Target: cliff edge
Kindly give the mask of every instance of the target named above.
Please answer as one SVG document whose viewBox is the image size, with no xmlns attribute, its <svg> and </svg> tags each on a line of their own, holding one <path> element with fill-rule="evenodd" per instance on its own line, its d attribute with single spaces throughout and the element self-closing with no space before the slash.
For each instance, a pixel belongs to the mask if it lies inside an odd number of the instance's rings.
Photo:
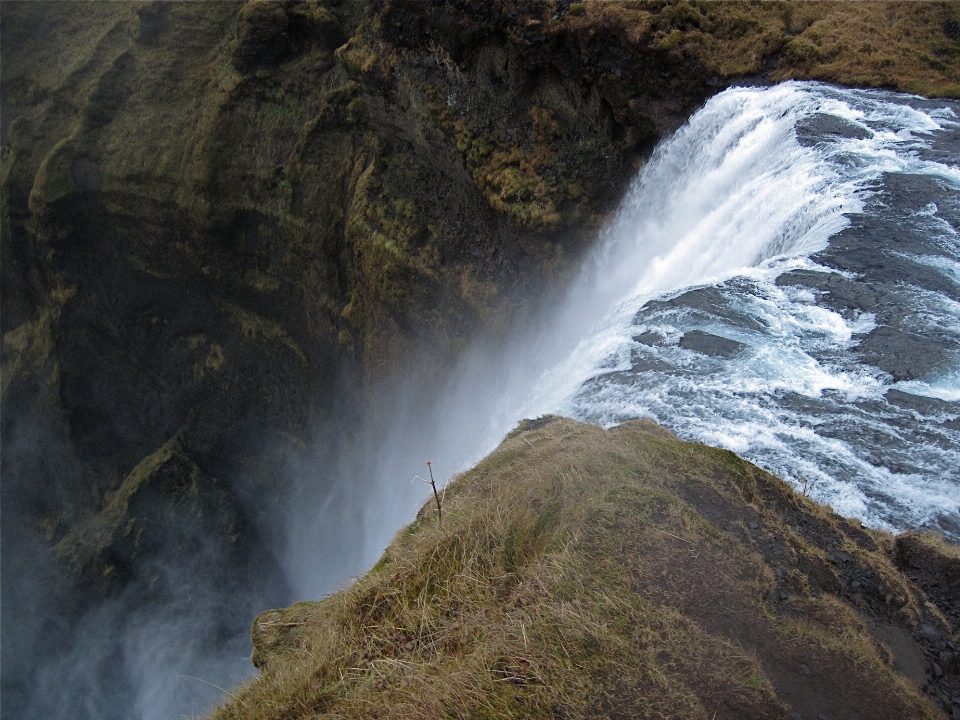
<svg viewBox="0 0 960 720">
<path fill-rule="evenodd" d="M 632 422 L 607 430 L 555 417 L 523 422 L 491 455 L 447 487 L 440 520 L 432 498 L 411 525 L 400 531 L 375 568 L 332 597 L 261 614 L 253 625 L 254 661 L 263 675 L 240 689 L 211 718 L 440 717 L 890 719 L 955 717 L 960 680 L 957 667 L 960 552 L 933 536 L 909 533 L 895 537 L 837 516 L 731 452 L 682 441 L 649 421 Z"/>
</svg>

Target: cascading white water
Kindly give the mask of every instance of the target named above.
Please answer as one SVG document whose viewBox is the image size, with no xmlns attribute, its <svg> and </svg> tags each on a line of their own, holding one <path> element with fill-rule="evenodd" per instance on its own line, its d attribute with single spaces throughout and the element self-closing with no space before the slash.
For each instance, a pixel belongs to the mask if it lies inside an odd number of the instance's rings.
<svg viewBox="0 0 960 720">
<path fill-rule="evenodd" d="M 832 365 L 776 323 L 784 323 L 825 343 L 852 347 L 852 336 L 872 329 L 870 312 L 848 317 L 816 305 L 813 292 L 779 290 L 780 298 L 768 298 L 779 274 L 801 268 L 828 270 L 806 259 L 848 226 L 885 173 L 920 172 L 955 187 L 960 176 L 951 161 L 918 155 L 928 135 L 956 122 L 951 108 L 917 109 L 891 94 L 841 90 L 810 83 L 787 83 L 771 88 L 732 88 L 711 99 L 676 135 L 662 144 L 634 183 L 617 216 L 560 305 L 501 348 L 475 347 L 453 374 L 437 407 L 417 410 L 415 382 L 404 397 L 385 398 L 387 429 L 365 436 L 328 471 L 335 495 L 310 499 L 309 489 L 298 495 L 285 559 L 290 579 L 300 597 L 314 597 L 373 563 L 396 529 L 409 520 L 426 495 L 425 487 L 409 479 L 423 474 L 425 457 L 445 476 L 466 468 L 492 449 L 520 419 L 556 411 L 606 425 L 641 416 L 653 417 L 687 437 L 728 446 L 798 482 L 803 474 L 829 479 L 832 488 L 854 482 L 830 464 L 864 467 L 855 443 L 819 436 L 810 419 L 767 407 L 768 396 L 787 391 L 815 398 L 837 388 L 856 396 L 859 382 L 869 377 L 877 398 L 888 384 L 874 371 Z M 725 364 L 726 373 L 689 374 L 694 352 L 671 346 L 658 351 L 674 363 L 654 376 L 661 393 L 637 380 L 625 382 L 639 350 L 634 334 L 654 327 L 637 315 L 652 299 L 672 297 L 685 288 L 737 286 L 737 277 L 746 278 L 734 304 L 745 326 L 757 325 L 766 341 L 745 342 L 747 376 L 754 375 L 755 395 L 745 390 L 743 370 L 735 359 Z M 943 493 L 956 492 L 956 478 L 915 483 L 900 496 L 925 495 L 928 506 L 905 522 L 916 522 L 946 507 Z M 774 424 L 800 426 L 792 443 L 781 440 L 751 445 L 742 438 Z M 838 507 L 882 526 L 896 525 L 872 504 L 851 502 Z M 673 325 L 661 323 L 666 345 L 676 344 L 684 323 L 675 316 Z M 807 457 L 812 436 L 831 451 Z M 691 404 L 703 411 L 695 417 L 668 403 Z M 363 538 L 348 552 L 339 538 Z M 703 401 L 711 392 L 728 406 Z M 829 121 L 818 138 L 815 123 Z M 746 340 L 742 328 L 725 331 Z M 955 256 L 929 262 L 957 263 Z"/>
<path fill-rule="evenodd" d="M 713 287 L 677 297 L 645 278 L 571 357 L 559 376 L 580 378 L 576 391 L 555 396 L 555 408 L 575 417 L 608 426 L 639 415 L 660 421 L 683 436 L 730 448 L 801 486 L 813 486 L 813 495 L 843 513 L 887 529 L 930 526 L 960 536 L 960 407 L 936 400 L 957 401 L 960 337 L 958 285 L 952 271 L 957 261 L 958 122 L 953 108 L 911 99 L 886 93 L 843 90 L 808 84 L 792 84 L 769 91 L 732 91 L 751 96 L 798 129 L 771 151 L 770 168 L 794 153 L 802 171 L 796 185 L 766 183 L 741 206 L 756 220 L 725 224 L 702 244 L 709 270 L 687 287 Z M 738 343 L 742 350 L 720 361 L 683 347 L 683 334 L 707 331 Z M 858 351 L 879 323 L 896 339 L 883 343 L 881 365 L 922 379 L 900 380 L 864 362 Z M 647 227 L 642 208 L 652 200 L 645 176 L 620 222 L 620 233 Z M 693 266 L 671 249 L 659 260 L 671 271 Z M 800 96 L 785 110 L 765 101 L 779 94 Z M 728 266 L 715 248 L 729 241 L 737 247 Z M 830 274 L 856 280 L 831 293 Z M 941 361 L 924 370 L 924 355 L 941 355 Z M 856 226 L 837 234 L 849 221 L 839 213 L 857 218 Z M 646 303 L 655 293 L 668 302 Z M 812 277 L 819 278 L 810 289 L 800 287 Z M 741 249 L 755 248 L 753 263 Z M 703 216 L 722 213 L 715 204 Z M 941 269 L 939 279 L 923 266 Z"/>
<path fill-rule="evenodd" d="M 676 135 L 660 147 L 634 183 L 613 224 L 604 233 L 599 246 L 570 293 L 559 320 L 563 341 L 579 336 L 579 346 L 539 381 L 535 399 L 527 411 L 553 411 L 606 360 L 615 344 L 621 344 L 631 319 L 644 300 L 678 289 L 713 283 L 778 256 L 808 254 L 824 247 L 829 237 L 848 224 L 844 213 L 857 212 L 863 177 L 842 177 L 812 149 L 800 146 L 794 134 L 798 121 L 822 110 L 823 100 L 804 86 L 790 83 L 763 90 L 740 88 L 726 91 L 712 99 Z M 598 322 L 603 326 L 583 337 L 584 330 Z"/>
</svg>

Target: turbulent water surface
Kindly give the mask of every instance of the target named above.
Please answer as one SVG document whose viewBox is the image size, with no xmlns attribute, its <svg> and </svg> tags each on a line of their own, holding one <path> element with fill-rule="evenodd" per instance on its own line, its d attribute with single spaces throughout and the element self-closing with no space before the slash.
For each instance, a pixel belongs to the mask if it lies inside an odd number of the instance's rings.
<svg viewBox="0 0 960 720">
<path fill-rule="evenodd" d="M 551 409 L 606 426 L 637 417 L 653 418 L 686 438 L 726 447 L 804 488 L 841 513 L 882 528 L 935 527 L 960 538 L 960 128 L 957 104 L 874 91 L 842 90 L 815 84 L 790 83 L 767 89 L 734 88 L 712 99 L 656 156 L 637 181 L 577 292 L 607 293 L 615 305 L 567 358 L 540 383 Z"/>
</svg>

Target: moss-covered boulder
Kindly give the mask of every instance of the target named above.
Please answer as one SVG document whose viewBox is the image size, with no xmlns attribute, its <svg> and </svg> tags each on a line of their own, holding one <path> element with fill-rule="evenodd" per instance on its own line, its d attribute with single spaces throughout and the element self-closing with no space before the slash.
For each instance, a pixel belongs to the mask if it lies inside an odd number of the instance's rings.
<svg viewBox="0 0 960 720">
<path fill-rule="evenodd" d="M 157 557 L 171 546 L 184 555 L 204 555 L 214 547 L 227 566 L 231 557 L 242 555 L 240 543 L 245 541 L 245 521 L 231 493 L 217 479 L 206 476 L 184 451 L 178 439 L 174 438 L 138 463 L 117 489 L 106 493 L 98 513 L 75 524 L 53 548 L 53 554 L 79 585 L 98 594 L 107 589 L 119 588 L 138 575 L 150 571 L 149 560 Z"/>
</svg>

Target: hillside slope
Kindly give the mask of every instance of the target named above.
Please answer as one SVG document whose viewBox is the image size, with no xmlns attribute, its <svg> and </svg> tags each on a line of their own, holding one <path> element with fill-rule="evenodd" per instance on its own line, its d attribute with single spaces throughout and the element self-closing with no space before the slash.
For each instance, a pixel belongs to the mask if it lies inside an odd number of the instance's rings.
<svg viewBox="0 0 960 720">
<path fill-rule="evenodd" d="M 960 552 L 927 535 L 891 535 L 865 529 L 792 491 L 786 484 L 731 453 L 680 440 L 646 420 L 607 430 L 550 417 L 521 423 L 488 458 L 447 487 L 440 519 L 432 499 L 395 540 L 372 571 L 330 598 L 263 613 L 253 626 L 254 657 L 263 676 L 231 694 L 232 699 L 211 718 L 590 718 L 937 718 L 960 689 L 956 662 Z"/>
</svg>

